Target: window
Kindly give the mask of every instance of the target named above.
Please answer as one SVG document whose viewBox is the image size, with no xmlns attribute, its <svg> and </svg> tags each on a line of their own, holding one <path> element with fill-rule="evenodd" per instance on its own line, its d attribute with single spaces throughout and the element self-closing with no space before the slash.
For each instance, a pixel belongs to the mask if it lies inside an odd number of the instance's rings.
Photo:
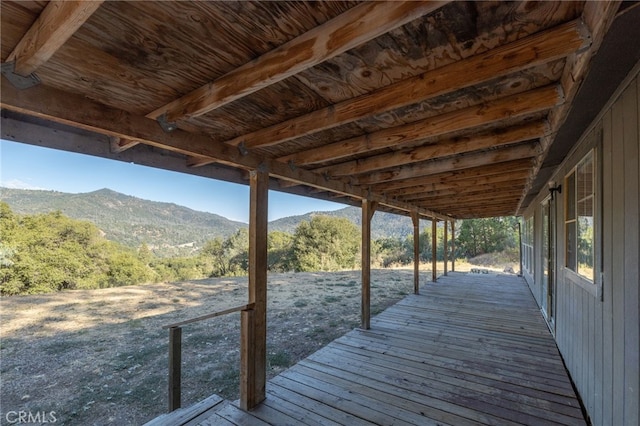
<svg viewBox="0 0 640 426">
<path fill-rule="evenodd" d="M 595 190 L 595 169 L 594 152 L 592 149 L 565 178 L 565 239 L 566 243 L 565 262 L 565 267 L 575 272 L 581 276 L 593 282 L 595 281 L 595 234 L 594 230 Z"/>
</svg>

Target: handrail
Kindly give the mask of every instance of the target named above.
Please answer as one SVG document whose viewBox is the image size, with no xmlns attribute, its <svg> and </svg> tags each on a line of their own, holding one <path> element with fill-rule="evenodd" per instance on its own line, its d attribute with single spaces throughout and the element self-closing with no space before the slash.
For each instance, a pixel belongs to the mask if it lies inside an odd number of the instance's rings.
<svg viewBox="0 0 640 426">
<path fill-rule="evenodd" d="M 181 407 L 181 366 L 182 330 L 181 326 L 224 315 L 235 312 L 252 313 L 256 303 L 250 303 L 248 304 L 207 314 L 197 317 L 175 323 L 163 326 L 164 329 L 169 329 L 169 363 L 168 386 L 168 394 L 169 412 L 173 411 Z M 241 321 L 252 321 L 253 315 L 241 316 Z M 247 327 L 253 327 L 249 323 Z"/>
<path fill-rule="evenodd" d="M 193 323 L 212 318 L 244 310 L 254 309 L 256 303 L 250 303 L 245 305 L 239 306 L 221 311 L 214 312 L 190 319 L 181 321 L 176 323 L 166 325 L 161 328 L 165 329 L 174 328 L 184 325 Z"/>
</svg>

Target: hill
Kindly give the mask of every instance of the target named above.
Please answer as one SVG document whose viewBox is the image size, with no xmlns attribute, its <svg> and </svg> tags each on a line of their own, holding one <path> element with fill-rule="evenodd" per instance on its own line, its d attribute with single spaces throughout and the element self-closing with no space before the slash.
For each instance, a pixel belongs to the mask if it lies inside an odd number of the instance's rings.
<svg viewBox="0 0 640 426">
<path fill-rule="evenodd" d="M 159 256 L 189 255 L 198 250 L 208 240 L 218 237 L 226 238 L 241 228 L 248 227 L 245 223 L 232 221 L 216 214 L 196 211 L 176 204 L 150 201 L 104 189 L 88 193 L 73 194 L 53 191 L 0 188 L 0 200 L 7 202 L 14 212 L 20 214 L 32 214 L 59 211 L 71 218 L 90 221 L 98 226 L 105 234 L 106 238 L 130 247 L 138 247 L 144 242 Z M 410 218 L 377 211 L 372 221 L 372 235 L 374 239 L 385 237 L 404 238 L 412 234 L 412 226 Z M 321 214 L 336 217 L 345 217 L 359 227 L 361 223 L 361 210 L 356 207 L 347 207 L 333 212 L 313 212 L 303 215 L 287 217 L 270 222 L 269 229 L 293 233 L 301 221 L 309 221 L 315 215 Z"/>
<path fill-rule="evenodd" d="M 88 193 L 73 194 L 54 191 L 26 190 L 4 188 L 0 189 L 0 199 L 8 204 L 14 212 L 21 214 L 32 214 L 59 211 L 74 219 L 87 220 L 97 225 L 105 234 L 106 238 L 130 247 L 138 247 L 145 242 L 157 255 L 166 256 L 187 255 L 196 251 L 208 240 L 218 237 L 226 238 L 247 224 L 230 220 L 218 215 L 197 211 L 171 203 L 154 202 L 123 194 L 107 189 L 103 189 Z"/>
<path fill-rule="evenodd" d="M 409 217 L 382 212 L 376 212 L 373 218 L 371 227 L 373 239 L 385 238 L 387 237 L 403 239 L 413 234 L 412 222 Z M 325 215 L 335 217 L 343 217 L 348 219 L 359 227 L 361 226 L 361 217 L 362 213 L 360 208 L 351 206 L 339 210 L 327 212 L 312 212 L 302 215 L 288 217 L 276 220 L 269 223 L 269 231 L 277 230 L 290 233 L 293 233 L 300 222 L 305 221 L 310 221 L 314 215 Z"/>
</svg>

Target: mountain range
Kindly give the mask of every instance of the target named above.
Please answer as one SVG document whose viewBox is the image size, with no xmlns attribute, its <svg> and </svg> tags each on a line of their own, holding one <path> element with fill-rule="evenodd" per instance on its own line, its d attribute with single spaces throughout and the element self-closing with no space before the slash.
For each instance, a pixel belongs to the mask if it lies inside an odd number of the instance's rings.
<svg viewBox="0 0 640 426">
<path fill-rule="evenodd" d="M 177 204 L 151 201 L 119 193 L 109 189 L 103 189 L 87 193 L 72 194 L 54 191 L 11 189 L 2 187 L 0 191 L 0 200 L 6 202 L 16 214 L 34 214 L 58 211 L 74 219 L 90 221 L 101 229 L 106 238 L 130 247 L 138 247 L 145 242 L 159 256 L 171 256 L 191 254 L 201 248 L 206 241 L 218 237 L 226 238 L 241 228 L 246 228 L 248 224 L 231 220 L 216 214 L 196 211 Z M 410 218 L 382 212 L 377 212 L 373 219 L 371 236 L 375 239 L 384 237 L 405 238 L 413 232 Z M 280 231 L 293 233 L 300 222 L 310 220 L 315 215 L 320 214 L 347 218 L 359 227 L 361 222 L 361 210 L 356 207 L 347 207 L 333 212 L 311 212 L 306 214 L 278 219 L 269 223 L 269 231 Z"/>
</svg>

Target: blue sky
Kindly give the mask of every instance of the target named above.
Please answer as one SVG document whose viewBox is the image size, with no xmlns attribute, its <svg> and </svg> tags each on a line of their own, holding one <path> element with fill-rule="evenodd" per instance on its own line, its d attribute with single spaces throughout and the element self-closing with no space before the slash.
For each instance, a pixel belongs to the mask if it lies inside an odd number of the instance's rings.
<svg viewBox="0 0 640 426">
<path fill-rule="evenodd" d="M 214 213 L 236 221 L 248 222 L 249 194 L 248 186 L 236 184 L 95 157 L 0 140 L 0 186 L 25 189 L 42 189 L 73 193 L 84 193 L 106 188 L 129 195 L 150 200 L 176 203 L 196 210 Z M 269 220 L 316 211 L 327 211 L 341 209 L 346 205 L 271 191 L 269 201 Z"/>
</svg>

